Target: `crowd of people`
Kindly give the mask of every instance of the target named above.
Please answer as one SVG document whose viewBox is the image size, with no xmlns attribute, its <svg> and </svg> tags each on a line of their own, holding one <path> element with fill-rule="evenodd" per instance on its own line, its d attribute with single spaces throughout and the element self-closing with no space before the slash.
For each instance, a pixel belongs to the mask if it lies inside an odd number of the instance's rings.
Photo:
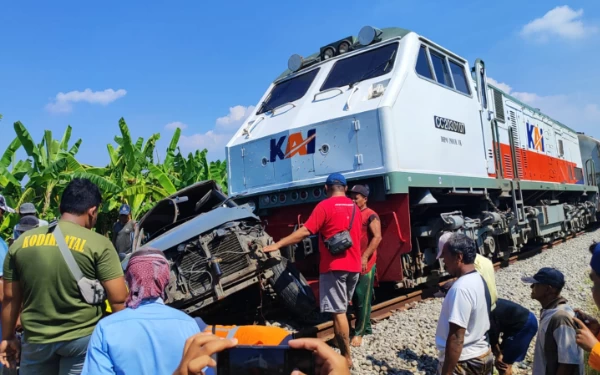
<svg viewBox="0 0 600 375">
<path fill-rule="evenodd" d="M 194 318 L 165 304 L 163 299 L 170 279 L 170 265 L 161 250 L 142 248 L 132 254 L 124 271 L 121 265 L 120 249 L 130 246 L 134 226 L 129 205 L 121 205 L 111 240 L 93 231 L 102 199 L 99 188 L 87 179 L 73 179 L 62 194 L 59 221 L 48 223 L 39 219 L 33 205 L 26 203 L 19 207 L 19 220 L 8 245 L 0 238 L 1 326 L 0 360 L 5 374 L 18 367 L 22 374 L 214 374 L 216 352 L 239 345 L 283 345 L 312 351 L 316 357 L 317 374 L 347 375 L 353 366 L 350 346 L 362 346 L 362 337 L 371 334 L 370 314 L 376 276 L 377 249 L 382 239 L 379 215 L 368 206 L 370 191 L 367 185 L 355 185 L 350 190 L 343 174 L 335 173 L 326 178 L 325 189 L 327 198 L 317 204 L 307 221 L 290 235 L 264 248 L 264 252 L 272 252 L 318 234 L 320 255 L 319 298 L 320 311 L 331 315 L 339 354 L 319 339 L 297 338 L 292 334 L 278 327 L 208 325 L 199 317 Z M 539 302 L 541 309 L 539 323 L 535 314 L 524 307 L 497 295 L 493 262 L 478 253 L 477 243 L 465 234 L 447 231 L 439 237 L 437 257 L 454 280 L 443 285 L 438 296 L 444 298 L 434 341 L 439 353 L 438 374 L 491 375 L 495 369 L 502 375 L 511 374 L 513 364 L 524 360 L 532 340 L 536 337 L 532 374 L 584 374 L 584 351 L 590 352 L 589 366 L 600 371 L 600 323 L 590 315 L 572 308 L 561 294 L 566 279 L 558 269 L 545 267 L 521 280 L 531 286 L 531 298 Z M 600 309 L 600 243 L 590 246 L 592 298 Z M 0 194 L 0 216 L 16 213 Z M 352 328 L 347 316 L 350 307 L 357 318 Z M 103 307 L 106 302 L 110 308 L 109 314 Z"/>
</svg>

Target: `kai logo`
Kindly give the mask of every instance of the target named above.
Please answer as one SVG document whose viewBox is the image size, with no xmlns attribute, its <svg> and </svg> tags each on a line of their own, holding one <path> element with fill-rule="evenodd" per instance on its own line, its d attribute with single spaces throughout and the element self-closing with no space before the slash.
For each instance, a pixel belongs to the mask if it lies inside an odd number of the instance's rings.
<svg viewBox="0 0 600 375">
<path fill-rule="evenodd" d="M 308 130 L 306 138 L 303 138 L 302 132 L 293 133 L 288 136 L 283 136 L 278 139 L 272 138 L 270 141 L 270 162 L 275 162 L 278 158 L 281 160 L 289 158 L 295 155 L 306 155 L 315 153 L 316 137 L 316 128 Z M 285 144 L 285 152 L 284 149 L 284 142 Z"/>
<path fill-rule="evenodd" d="M 537 126 L 533 125 L 528 122 L 526 122 L 527 127 L 528 147 L 538 151 L 545 152 L 545 148 L 543 134 L 543 130 Z"/>
</svg>

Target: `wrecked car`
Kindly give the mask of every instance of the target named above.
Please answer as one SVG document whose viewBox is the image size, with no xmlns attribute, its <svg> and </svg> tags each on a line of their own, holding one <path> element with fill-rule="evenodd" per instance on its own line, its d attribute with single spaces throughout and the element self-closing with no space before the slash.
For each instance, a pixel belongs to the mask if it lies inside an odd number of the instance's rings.
<svg viewBox="0 0 600 375">
<path fill-rule="evenodd" d="M 315 297 L 303 276 L 279 252 L 263 253 L 262 248 L 272 242 L 272 238 L 265 232 L 263 224 L 249 205 L 238 205 L 221 191 L 215 181 L 204 181 L 185 188 L 160 201 L 136 223 L 131 253 L 122 260 L 124 269 L 132 253 L 148 247 L 163 251 L 170 264 L 171 272 L 165 303 L 192 315 L 200 315 L 208 311 L 213 314 L 232 295 L 252 286 L 258 286 L 261 293 L 274 294 L 296 317 L 302 317 L 313 312 L 316 307 Z"/>
</svg>

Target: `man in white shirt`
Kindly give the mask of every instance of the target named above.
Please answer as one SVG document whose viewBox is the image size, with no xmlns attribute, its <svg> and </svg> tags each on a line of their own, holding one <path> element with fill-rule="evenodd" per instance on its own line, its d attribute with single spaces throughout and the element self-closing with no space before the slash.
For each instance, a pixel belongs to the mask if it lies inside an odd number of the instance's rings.
<svg viewBox="0 0 600 375">
<path fill-rule="evenodd" d="M 441 257 L 448 273 L 457 278 L 444 299 L 436 333 L 436 344 L 439 354 L 439 361 L 438 374 L 445 375 L 491 375 L 493 370 L 493 355 L 489 344 L 486 335 L 490 327 L 489 318 L 489 313 L 491 306 L 491 298 L 485 282 L 480 274 L 476 271 L 474 263 L 477 252 L 477 245 L 473 240 L 461 233 L 454 233 L 445 241 L 440 241 Z"/>
<path fill-rule="evenodd" d="M 474 262 L 474 266 L 477 271 L 483 278 L 487 286 L 488 290 L 490 294 L 492 306 L 491 309 L 493 311 L 498 298 L 496 285 L 495 278 L 495 270 L 492 261 L 483 255 L 477 254 Z M 441 257 L 443 246 L 446 242 L 453 234 L 453 232 L 446 232 L 440 236 L 438 243 L 438 252 L 437 256 L 438 260 Z M 450 285 L 448 287 L 444 292 L 444 293 L 449 289 Z"/>
</svg>

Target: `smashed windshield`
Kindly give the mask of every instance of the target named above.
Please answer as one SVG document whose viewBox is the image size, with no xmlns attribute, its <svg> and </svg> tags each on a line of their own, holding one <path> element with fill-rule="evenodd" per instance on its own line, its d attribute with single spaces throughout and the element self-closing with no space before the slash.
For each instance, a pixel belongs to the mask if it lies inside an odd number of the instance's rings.
<svg viewBox="0 0 600 375">
<path fill-rule="evenodd" d="M 274 109 L 281 105 L 298 100 L 304 96 L 312 83 L 319 69 L 314 69 L 314 70 L 279 83 L 274 86 L 266 100 L 260 105 L 257 115 Z"/>
<path fill-rule="evenodd" d="M 321 91 L 337 87 L 341 87 L 357 83 L 361 81 L 383 75 L 390 72 L 392 70 L 398 45 L 398 43 L 393 43 L 388 45 L 340 60 L 336 62 L 321 88 Z"/>
</svg>

